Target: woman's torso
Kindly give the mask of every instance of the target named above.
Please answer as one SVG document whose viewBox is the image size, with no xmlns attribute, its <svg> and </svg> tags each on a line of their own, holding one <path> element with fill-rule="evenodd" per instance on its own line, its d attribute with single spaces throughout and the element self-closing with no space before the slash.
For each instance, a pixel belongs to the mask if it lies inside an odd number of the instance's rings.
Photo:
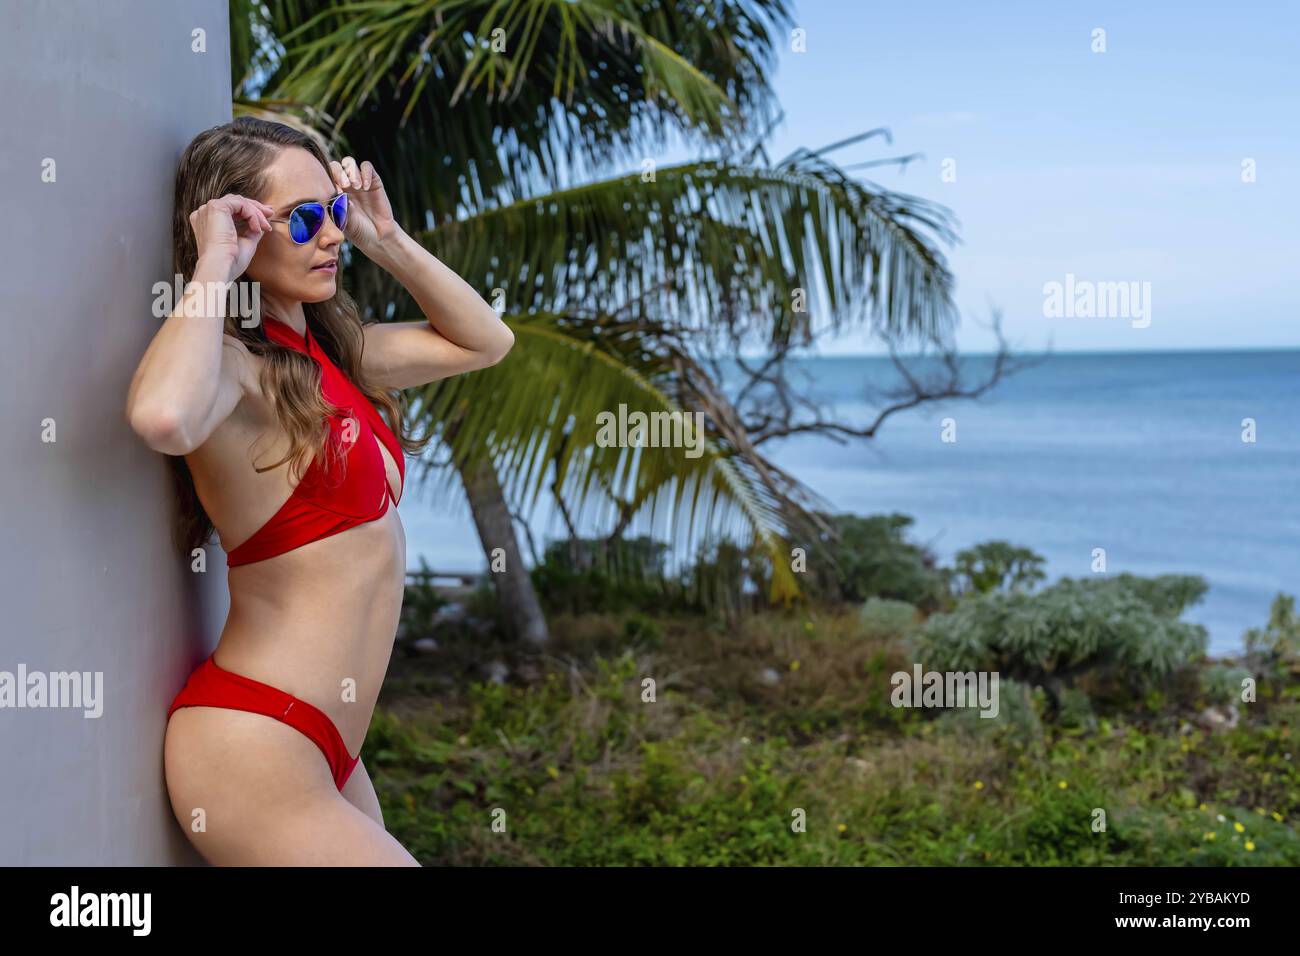
<svg viewBox="0 0 1300 956">
<path fill-rule="evenodd" d="M 219 667 L 265 682 L 317 706 L 335 722 L 351 755 L 359 753 L 391 655 L 404 591 L 406 556 L 405 534 L 395 504 L 390 504 L 380 517 L 266 559 L 228 568 L 230 612 L 214 654 Z M 288 463 L 259 474 L 253 469 L 279 460 L 289 449 L 270 404 L 257 387 L 246 387 L 244 397 L 203 446 L 187 457 L 198 495 L 229 553 L 263 527 L 294 492 Z M 378 442 L 394 502 L 402 495 L 402 475 L 384 442 Z M 239 349 L 245 368 L 244 382 L 257 383 L 260 358 Z"/>
</svg>

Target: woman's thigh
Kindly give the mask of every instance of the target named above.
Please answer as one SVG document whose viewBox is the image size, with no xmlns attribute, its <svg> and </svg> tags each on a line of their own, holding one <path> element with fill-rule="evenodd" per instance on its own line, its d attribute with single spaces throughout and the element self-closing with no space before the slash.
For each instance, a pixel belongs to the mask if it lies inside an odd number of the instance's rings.
<svg viewBox="0 0 1300 956">
<path fill-rule="evenodd" d="M 174 814 L 194 846 L 213 865 L 419 866 L 418 862 L 375 820 L 339 793 L 320 749 L 299 731 L 268 716 L 224 708 L 190 707 L 177 710 L 168 723 L 164 752 L 166 779 Z"/>
<path fill-rule="evenodd" d="M 373 783 L 366 770 L 363 759 L 359 759 L 357 765 L 340 792 L 346 800 L 382 827 L 384 826 L 382 811 Z"/>
</svg>

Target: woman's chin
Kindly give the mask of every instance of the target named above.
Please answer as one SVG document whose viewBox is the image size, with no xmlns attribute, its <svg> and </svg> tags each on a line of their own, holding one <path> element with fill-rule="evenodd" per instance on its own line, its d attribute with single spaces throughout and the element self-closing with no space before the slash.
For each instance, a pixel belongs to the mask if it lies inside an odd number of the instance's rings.
<svg viewBox="0 0 1300 956">
<path fill-rule="evenodd" d="M 305 289 L 301 301 L 317 303 L 330 299 L 337 293 L 337 278 L 335 273 L 323 272 L 313 272 L 309 286 Z"/>
</svg>

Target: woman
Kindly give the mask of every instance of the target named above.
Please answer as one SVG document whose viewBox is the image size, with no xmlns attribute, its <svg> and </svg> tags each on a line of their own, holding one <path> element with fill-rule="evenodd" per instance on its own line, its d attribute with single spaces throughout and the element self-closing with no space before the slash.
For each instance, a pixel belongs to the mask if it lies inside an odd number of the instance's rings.
<svg viewBox="0 0 1300 956">
<path fill-rule="evenodd" d="M 404 455 L 424 445 L 404 434 L 394 392 L 497 363 L 514 344 L 511 332 L 473 289 L 406 234 L 394 219 L 381 180 L 370 163 L 331 162 L 312 138 L 287 126 L 246 117 L 199 134 L 183 154 L 176 180 L 173 231 L 175 270 L 190 284 L 150 344 L 131 382 L 126 416 L 147 445 L 173 458 L 182 480 L 183 529 L 189 550 L 201 546 L 215 526 L 228 553 L 230 613 L 213 655 L 199 665 L 171 706 L 164 746 L 165 777 L 174 813 L 194 846 L 208 862 L 220 865 L 419 865 L 386 830 L 360 751 L 391 653 L 404 590 L 405 536 L 396 508 L 405 478 Z M 338 284 L 339 250 L 344 239 L 403 283 L 428 320 L 362 325 L 355 304 Z M 226 293 L 229 282 L 256 284 L 262 322 L 240 317 Z"/>
</svg>

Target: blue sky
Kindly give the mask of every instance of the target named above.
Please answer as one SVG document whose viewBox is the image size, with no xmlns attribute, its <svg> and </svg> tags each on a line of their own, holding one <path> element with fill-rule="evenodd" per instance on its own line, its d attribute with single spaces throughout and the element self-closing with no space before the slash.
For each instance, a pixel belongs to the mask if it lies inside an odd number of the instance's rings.
<svg viewBox="0 0 1300 956">
<path fill-rule="evenodd" d="M 884 166 L 862 173 L 882 185 L 944 203 L 959 219 L 962 243 L 949 253 L 964 319 L 957 344 L 969 352 L 989 349 L 992 338 L 975 323 L 987 320 L 990 304 L 1002 307 L 1006 333 L 1020 348 L 1086 351 L 1300 347 L 1297 300 L 1300 283 L 1300 59 L 1295 50 L 1300 2 L 1176 3 L 958 2 L 884 4 L 846 0 L 806 0 L 795 7 L 798 24 L 807 30 L 807 52 L 782 51 L 774 83 L 787 116 L 768 143 L 774 161 L 800 146 L 818 147 L 878 126 L 890 127 L 895 143 L 871 140 L 832 155 L 841 165 L 918 151 L 926 156 L 903 171 Z M 1127 318 L 1044 317 L 1044 283 L 1065 280 L 1068 273 L 1080 280 L 1150 282 L 1150 325 L 1139 329 Z M 821 355 L 879 351 L 859 331 L 819 347 Z M 1092 30 L 1105 29 L 1106 53 L 1092 52 Z M 1242 160 L 1255 160 L 1256 182 L 1242 183 Z M 941 181 L 945 158 L 955 159 L 956 182 Z"/>
</svg>

